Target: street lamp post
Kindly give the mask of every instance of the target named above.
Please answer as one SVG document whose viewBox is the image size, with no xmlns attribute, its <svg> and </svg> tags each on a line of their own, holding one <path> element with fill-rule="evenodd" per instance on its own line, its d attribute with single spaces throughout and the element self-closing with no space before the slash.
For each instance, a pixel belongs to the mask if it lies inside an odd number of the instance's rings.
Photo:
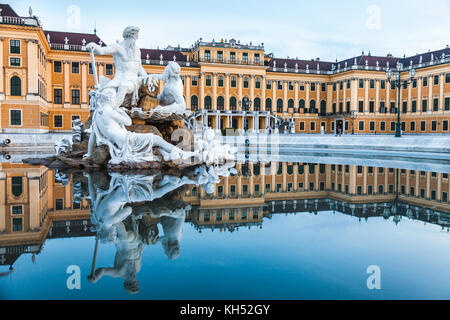
<svg viewBox="0 0 450 320">
<path fill-rule="evenodd" d="M 406 87 L 411 84 L 414 79 L 416 72 L 414 68 L 409 69 L 410 78 L 409 80 L 401 81 L 401 64 L 397 64 L 397 70 L 393 72 L 390 68 L 386 72 L 388 84 L 392 84 L 393 89 L 398 88 L 398 111 L 397 109 L 398 116 L 397 120 L 395 137 L 399 138 L 402 137 L 401 116 L 401 94 L 402 84 Z M 391 78 L 394 74 L 394 79 Z"/>
<path fill-rule="evenodd" d="M 356 134 L 355 133 L 354 126 L 354 121 L 356 120 L 357 116 L 357 111 L 351 111 L 352 128 L 352 135 Z"/>
</svg>

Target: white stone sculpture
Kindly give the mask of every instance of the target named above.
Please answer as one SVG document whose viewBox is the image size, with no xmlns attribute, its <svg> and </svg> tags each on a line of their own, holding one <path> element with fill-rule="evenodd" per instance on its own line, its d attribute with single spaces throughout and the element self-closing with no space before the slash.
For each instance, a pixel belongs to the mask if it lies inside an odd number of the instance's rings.
<svg viewBox="0 0 450 320">
<path fill-rule="evenodd" d="M 75 143 L 80 143 L 82 140 L 83 128 L 83 124 L 81 120 L 80 119 L 76 119 L 72 121 L 72 142 Z"/>
<path fill-rule="evenodd" d="M 69 139 L 65 138 L 58 142 L 54 145 L 55 153 L 59 156 L 63 155 L 67 155 L 70 151 L 72 147 L 72 141 Z"/>
<path fill-rule="evenodd" d="M 158 81 L 165 81 L 164 91 L 156 98 L 160 101 L 160 106 L 159 106 L 152 110 L 152 112 L 165 113 L 170 113 L 183 114 L 186 110 L 186 104 L 185 99 L 183 93 L 183 85 L 180 74 L 181 72 L 181 68 L 179 64 L 173 61 L 168 63 L 163 74 L 157 74 L 149 75 L 148 78 L 154 80 L 149 83 L 151 85 Z M 152 87 L 150 86 L 149 89 L 151 92 Z"/>
<path fill-rule="evenodd" d="M 124 30 L 123 35 L 124 41 L 109 46 L 103 47 L 95 43 L 90 43 L 86 46 L 87 50 L 92 51 L 96 54 L 101 55 L 111 55 L 113 56 L 116 72 L 113 80 L 109 81 L 109 79 L 103 77 L 100 82 L 102 83 L 100 90 L 101 91 L 107 88 L 114 88 L 117 92 L 115 103 L 115 107 L 120 107 L 123 103 L 127 94 L 132 94 L 132 105 L 136 105 L 138 98 L 138 90 L 148 77 L 142 65 L 141 56 L 141 51 L 136 45 L 139 33 L 139 28 L 135 27 L 128 27 Z"/>
<path fill-rule="evenodd" d="M 115 107 L 116 95 L 116 91 L 112 88 L 106 88 L 102 92 L 94 91 L 90 91 L 90 100 L 92 116 L 92 125 L 90 129 L 90 135 L 88 152 L 84 158 L 90 158 L 96 146 L 107 145 L 111 156 L 110 164 L 118 164 L 130 162 L 139 163 L 144 162 L 159 161 L 153 152 L 153 147 L 158 148 L 165 161 L 171 161 L 180 160 L 187 161 L 196 154 L 190 152 L 186 152 L 170 144 L 160 137 L 150 133 L 144 134 L 127 131 L 126 126 L 132 125 L 132 120 L 122 109 Z"/>
<path fill-rule="evenodd" d="M 222 164 L 228 161 L 235 161 L 235 154 L 237 153 L 237 149 L 228 145 L 222 145 L 220 141 L 217 139 L 216 134 L 211 128 L 205 130 L 201 139 L 196 139 L 194 149 L 201 161 L 207 165 L 213 165 Z"/>
</svg>

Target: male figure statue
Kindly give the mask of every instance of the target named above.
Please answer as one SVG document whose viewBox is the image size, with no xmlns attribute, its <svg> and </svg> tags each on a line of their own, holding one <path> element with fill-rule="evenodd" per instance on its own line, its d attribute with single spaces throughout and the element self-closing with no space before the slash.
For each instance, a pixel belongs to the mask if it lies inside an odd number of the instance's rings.
<svg viewBox="0 0 450 320">
<path fill-rule="evenodd" d="M 143 82 L 145 82 L 147 78 L 147 74 L 142 66 L 140 49 L 136 47 L 136 41 L 138 37 L 140 29 L 136 27 L 128 27 L 124 30 L 123 35 L 124 41 L 116 43 L 110 46 L 102 47 L 94 43 L 90 43 L 87 45 L 87 49 L 99 55 L 112 55 L 114 60 L 116 71 L 114 79 L 110 81 L 106 81 L 105 78 L 101 79 L 99 91 L 101 91 L 107 88 L 113 88 L 117 91 L 115 106 L 117 109 L 122 105 L 127 94 L 133 94 L 132 99 L 132 105 L 136 105 L 138 98 L 138 91 Z"/>
</svg>

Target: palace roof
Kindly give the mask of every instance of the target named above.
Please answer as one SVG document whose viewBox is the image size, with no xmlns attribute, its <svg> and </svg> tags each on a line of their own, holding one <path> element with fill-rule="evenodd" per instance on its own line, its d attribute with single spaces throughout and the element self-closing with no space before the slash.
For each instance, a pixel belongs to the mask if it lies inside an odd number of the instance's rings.
<svg viewBox="0 0 450 320">
<path fill-rule="evenodd" d="M 44 30 L 45 37 L 48 39 L 48 36 L 50 36 L 50 43 L 60 44 L 77 45 L 83 45 L 83 40 L 85 40 L 87 44 L 91 42 L 94 42 L 98 44 L 102 43 L 102 47 L 106 45 L 96 34 L 76 33 L 66 32 L 52 31 Z M 67 44 L 66 42 L 67 39 Z"/>
<path fill-rule="evenodd" d="M 141 56 L 143 60 L 155 60 L 160 61 L 162 55 L 162 60 L 165 61 L 173 61 L 175 56 L 177 62 L 178 61 L 185 62 L 187 61 L 187 57 L 180 52 L 179 51 L 171 50 L 148 49 L 147 49 L 141 49 Z"/>
<path fill-rule="evenodd" d="M 0 15 L 3 16 L 15 17 L 19 17 L 19 15 L 9 6 L 11 5 L 5 4 L 0 4 Z"/>
</svg>

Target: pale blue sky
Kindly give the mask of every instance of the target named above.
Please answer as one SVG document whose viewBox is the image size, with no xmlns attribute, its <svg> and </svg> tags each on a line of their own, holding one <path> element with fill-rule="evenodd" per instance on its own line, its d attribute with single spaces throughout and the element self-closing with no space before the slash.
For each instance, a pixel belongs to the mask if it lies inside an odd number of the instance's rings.
<svg viewBox="0 0 450 320">
<path fill-rule="evenodd" d="M 410 55 L 443 48 L 450 42 L 450 0 L 408 1 L 404 0 L 314 1 L 293 1 L 289 0 L 265 1 L 246 0 L 208 1 L 201 0 L 191 1 L 168 0 L 164 1 L 140 1 L 136 0 L 118 1 L 98 1 L 74 0 L 70 1 L 30 0 L 14 0 L 8 3 L 21 15 L 28 15 L 29 5 L 33 8 L 34 14 L 40 17 L 46 29 L 79 32 L 92 32 L 96 23 L 99 36 L 108 44 L 121 38 L 122 29 L 130 24 L 141 28 L 141 38 L 138 45 L 147 48 L 164 48 L 170 45 L 188 47 L 201 37 L 206 40 L 217 40 L 234 38 L 244 43 L 264 43 L 267 52 L 274 52 L 276 57 L 298 57 L 302 59 L 311 59 L 317 57 L 327 61 L 341 60 L 361 54 L 362 49 L 373 54 L 385 56 L 389 52 L 397 56 Z M 73 4 L 79 8 L 80 18 L 78 24 L 76 17 L 68 12 Z"/>
</svg>

